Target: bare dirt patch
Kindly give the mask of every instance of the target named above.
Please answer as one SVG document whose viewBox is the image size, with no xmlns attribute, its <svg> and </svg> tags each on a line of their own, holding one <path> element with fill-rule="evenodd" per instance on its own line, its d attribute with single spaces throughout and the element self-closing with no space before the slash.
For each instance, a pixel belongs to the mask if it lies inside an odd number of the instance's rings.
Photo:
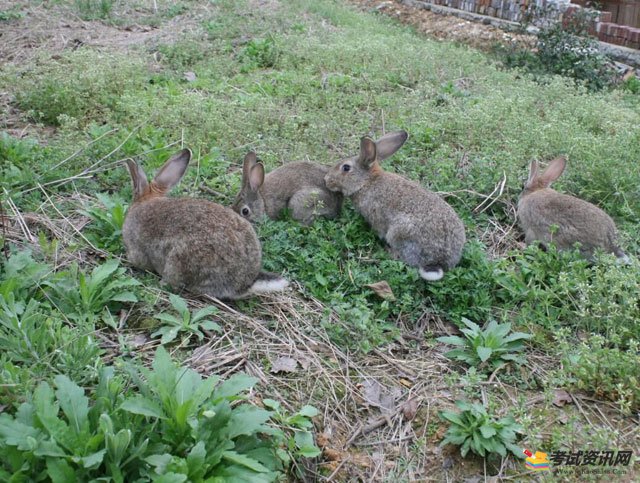
<svg viewBox="0 0 640 483">
<path fill-rule="evenodd" d="M 152 21 L 153 10 L 129 10 L 125 12 L 119 12 L 120 24 L 111 24 L 96 20 L 83 20 L 71 7 L 63 5 L 49 6 L 45 4 L 21 6 L 24 2 L 7 2 L 6 9 L 20 9 L 21 18 L 3 22 L 0 34 L 0 62 L 18 64 L 28 63 L 40 54 L 55 55 L 67 50 L 74 50 L 82 46 L 121 52 L 162 43 L 169 43 L 184 36 L 198 35 L 202 32 L 201 19 L 209 13 L 208 3 L 202 2 L 180 15 L 161 21 Z"/>
<path fill-rule="evenodd" d="M 493 26 L 470 21 L 451 15 L 443 15 L 426 10 L 406 5 L 400 0 L 348 0 L 363 10 L 368 11 L 373 11 L 390 16 L 405 24 L 410 25 L 430 37 L 437 39 L 463 43 L 484 51 L 489 51 L 497 44 L 525 43 L 530 44 L 534 37 L 524 34 L 508 32 Z"/>
</svg>

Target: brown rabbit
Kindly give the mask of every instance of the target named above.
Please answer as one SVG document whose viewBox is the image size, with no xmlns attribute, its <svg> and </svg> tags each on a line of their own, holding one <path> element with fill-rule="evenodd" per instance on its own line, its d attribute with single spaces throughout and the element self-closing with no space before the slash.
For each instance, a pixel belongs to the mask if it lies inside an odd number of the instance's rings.
<svg viewBox="0 0 640 483">
<path fill-rule="evenodd" d="M 141 167 L 132 160 L 126 160 L 133 183 L 133 202 L 127 212 L 123 227 L 123 238 L 129 260 L 134 266 L 161 274 L 163 281 L 176 290 L 186 289 L 191 292 L 227 299 L 237 299 L 253 294 L 284 289 L 288 284 L 286 280 L 274 274 L 261 271 L 261 247 L 251 224 L 231 210 L 220 205 L 206 200 L 187 198 L 166 198 L 166 194 L 184 176 L 192 154 L 187 148 L 169 158 L 150 183 Z"/>
<path fill-rule="evenodd" d="M 273 171 L 265 176 L 264 166 L 258 161 L 254 152 L 249 152 L 245 157 L 243 165 L 242 187 L 232 207 L 238 213 L 249 220 L 255 222 L 265 216 L 275 220 L 286 207 L 290 210 L 292 218 L 306 225 L 310 224 L 319 216 L 330 218 L 336 217 L 340 210 L 342 202 L 342 196 L 327 189 L 323 180 L 329 169 L 325 166 L 309 162 L 300 162 L 288 163 Z"/>
<path fill-rule="evenodd" d="M 361 139 L 360 155 L 340 161 L 324 178 L 329 189 L 339 191 L 351 198 L 354 205 L 382 240 L 386 241 L 394 255 L 409 265 L 418 268 L 420 276 L 425 280 L 432 281 L 441 279 L 445 271 L 452 268 L 459 262 L 466 237 L 463 223 L 451 207 L 436 194 L 425 189 L 419 184 L 392 173 L 384 172 L 378 162 L 394 154 L 404 143 L 408 136 L 406 132 L 400 131 L 387 134 L 375 142 L 367 137 Z"/>
<path fill-rule="evenodd" d="M 614 222 L 604 211 L 590 203 L 575 197 L 559 193 L 549 187 L 551 183 L 560 177 L 566 166 L 566 158 L 560 157 L 553 160 L 542 174 L 538 174 L 538 164 L 535 160 L 531 162 L 529 176 L 518 202 L 517 215 L 521 227 L 525 234 L 525 243 L 530 244 L 536 241 L 544 243 L 552 242 L 560 249 L 570 249 L 579 241 L 581 253 L 588 258 L 592 257 L 595 249 L 600 248 L 617 256 L 627 262 L 628 258 L 617 245 L 617 234 Z"/>
</svg>

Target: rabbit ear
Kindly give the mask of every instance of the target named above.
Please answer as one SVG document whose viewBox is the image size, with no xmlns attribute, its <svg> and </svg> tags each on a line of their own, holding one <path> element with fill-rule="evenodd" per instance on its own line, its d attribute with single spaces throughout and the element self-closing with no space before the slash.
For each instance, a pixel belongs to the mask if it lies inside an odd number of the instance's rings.
<svg viewBox="0 0 640 483">
<path fill-rule="evenodd" d="M 525 184 L 525 188 L 531 188 L 538 175 L 539 167 L 538 162 L 534 160 L 532 160 L 530 164 L 529 175 L 527 180 Z"/>
<path fill-rule="evenodd" d="M 361 138 L 360 153 L 358 163 L 364 167 L 364 168 L 369 169 L 376 160 L 377 152 L 376 144 L 371 138 L 367 137 Z"/>
<path fill-rule="evenodd" d="M 132 180 L 134 200 L 139 198 L 144 195 L 148 187 L 148 183 L 146 175 L 143 170 L 136 162 L 131 159 L 125 159 Z"/>
<path fill-rule="evenodd" d="M 551 161 L 548 166 L 544 172 L 540 177 L 542 184 L 547 188 L 550 184 L 561 176 L 566 166 L 566 158 L 561 156 Z"/>
<path fill-rule="evenodd" d="M 399 150 L 406 141 L 408 137 L 408 133 L 405 131 L 397 131 L 385 135 L 377 140 L 376 144 L 378 160 L 383 160 L 389 157 Z"/>
<path fill-rule="evenodd" d="M 262 163 L 258 162 L 251 169 L 248 181 L 249 186 L 252 191 L 258 191 L 262 185 L 264 181 L 265 172 L 264 167 Z"/>
<path fill-rule="evenodd" d="M 165 191 L 169 190 L 178 183 L 183 176 L 189 164 L 192 154 L 189 149 L 183 149 L 171 157 L 162 167 L 156 175 L 153 182 L 157 187 Z"/>
<path fill-rule="evenodd" d="M 243 163 L 242 186 L 246 186 L 249 180 L 251 169 L 255 165 L 257 161 L 257 157 L 255 151 L 249 151 L 245 156 Z"/>
</svg>

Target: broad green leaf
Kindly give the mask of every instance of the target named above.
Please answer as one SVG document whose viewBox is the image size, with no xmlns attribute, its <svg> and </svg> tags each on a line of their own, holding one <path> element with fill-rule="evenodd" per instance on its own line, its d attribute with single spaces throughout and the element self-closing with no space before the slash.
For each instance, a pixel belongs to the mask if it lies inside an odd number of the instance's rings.
<svg viewBox="0 0 640 483">
<path fill-rule="evenodd" d="M 180 331 L 181 327 L 177 326 L 176 327 L 166 328 L 161 329 L 153 334 L 151 335 L 154 336 L 158 334 L 158 333 L 162 333 L 161 344 L 167 344 L 175 339 Z"/>
<path fill-rule="evenodd" d="M 88 422 L 89 400 L 84 394 L 84 390 L 64 375 L 57 375 L 54 380 L 57 386 L 56 395 L 62 409 L 75 433 L 80 434 L 88 428 Z"/>
<path fill-rule="evenodd" d="M 39 442 L 40 443 L 34 452 L 35 456 L 63 457 L 67 456 L 64 450 L 57 445 L 55 441 L 51 440 L 47 440 Z"/>
<path fill-rule="evenodd" d="M 35 406 L 35 411 L 37 418 L 46 431 L 50 434 L 52 438 L 58 441 L 66 440 L 65 435 L 68 429 L 67 424 L 58 417 L 59 407 L 58 403 L 54 401 L 54 391 L 45 381 L 38 385 L 34 393 L 33 402 Z"/>
<path fill-rule="evenodd" d="M 186 302 L 183 298 L 178 295 L 174 294 L 170 294 L 169 298 L 171 304 L 176 311 L 182 316 L 186 313 L 190 313 Z"/>
<path fill-rule="evenodd" d="M 458 336 L 446 336 L 444 337 L 438 337 L 436 340 L 439 342 L 447 344 L 462 346 L 466 346 L 467 344 L 467 340 L 462 338 Z"/>
<path fill-rule="evenodd" d="M 175 473 L 174 472 L 170 472 L 159 476 L 155 476 L 152 478 L 154 483 L 182 483 L 187 481 L 187 475 Z"/>
<path fill-rule="evenodd" d="M 240 373 L 233 376 L 216 388 L 213 395 L 214 401 L 216 401 L 222 398 L 230 398 L 239 394 L 253 387 L 258 382 L 257 378 L 249 376 L 245 374 Z"/>
<path fill-rule="evenodd" d="M 315 457 L 322 453 L 319 448 L 314 444 L 313 436 L 311 432 L 303 431 L 296 431 L 294 435 L 294 440 L 299 450 L 299 454 L 306 457 Z"/>
<path fill-rule="evenodd" d="M 233 451 L 225 451 L 222 456 L 225 460 L 241 465 L 254 471 L 260 473 L 264 473 L 269 472 L 269 469 L 256 460 L 253 459 L 246 456 Z"/>
<path fill-rule="evenodd" d="M 35 448 L 34 443 L 41 433 L 38 429 L 15 420 L 7 414 L 0 414 L 0 442 L 10 446 L 14 446 L 23 451 L 31 451 Z"/>
<path fill-rule="evenodd" d="M 167 467 L 170 463 L 173 458 L 171 454 L 166 453 L 162 454 L 156 454 L 148 456 L 143 460 L 153 466 L 158 474 L 161 474 L 165 472 Z"/>
<path fill-rule="evenodd" d="M 232 413 L 229 424 L 229 438 L 234 438 L 240 435 L 250 435 L 261 430 L 263 425 L 270 419 L 272 413 L 270 411 L 259 409 L 249 405 L 241 405 L 243 406 L 236 407 Z"/>
<path fill-rule="evenodd" d="M 496 430 L 491 426 L 487 425 L 484 425 L 480 427 L 480 431 L 481 431 L 483 437 L 488 439 L 492 437 L 497 434 Z"/>
<path fill-rule="evenodd" d="M 75 473 L 72 467 L 67 462 L 67 461 L 61 458 L 47 458 L 46 463 L 48 475 L 53 483 L 68 483 L 77 481 Z"/>
<path fill-rule="evenodd" d="M 482 362 L 484 362 L 488 360 L 491 356 L 493 352 L 494 351 L 490 348 L 481 346 L 476 349 L 478 356 Z"/>
<path fill-rule="evenodd" d="M 319 413 L 318 409 L 313 406 L 308 405 L 304 405 L 298 412 L 299 415 L 309 417 L 314 417 L 318 415 Z"/>
<path fill-rule="evenodd" d="M 462 316 L 461 320 L 469 329 L 475 333 L 477 333 L 481 330 L 479 326 L 473 322 L 463 317 Z"/>
<path fill-rule="evenodd" d="M 94 469 L 102 463 L 105 454 L 107 450 L 103 449 L 90 455 L 82 457 L 81 460 L 83 467 L 89 469 Z"/>
<path fill-rule="evenodd" d="M 206 317 L 216 314 L 218 311 L 217 307 L 213 306 L 209 306 L 201 309 L 197 311 L 192 315 L 191 319 L 191 323 L 193 324 L 198 322 Z"/>
<path fill-rule="evenodd" d="M 134 414 L 139 414 L 144 416 L 153 417 L 161 419 L 167 419 L 162 409 L 158 403 L 143 396 L 138 394 L 128 398 L 121 404 L 120 408 Z"/>
<path fill-rule="evenodd" d="M 126 291 L 117 294 L 111 297 L 111 300 L 121 302 L 129 302 L 134 303 L 138 301 L 138 299 L 134 293 L 132 292 L 126 292 Z"/>
<path fill-rule="evenodd" d="M 205 475 L 207 467 L 206 462 L 207 453 L 204 441 L 200 441 L 191 449 L 186 458 L 187 466 L 189 470 L 189 476 L 192 481 L 197 481 Z"/>
<path fill-rule="evenodd" d="M 439 414 L 441 417 L 451 422 L 460 426 L 465 427 L 466 423 L 462 421 L 462 420 L 458 414 L 452 412 L 446 411 L 441 411 Z"/>
<path fill-rule="evenodd" d="M 182 326 L 182 320 L 171 314 L 161 313 L 160 313 L 153 316 L 157 319 L 170 325 L 175 325 Z"/>
</svg>

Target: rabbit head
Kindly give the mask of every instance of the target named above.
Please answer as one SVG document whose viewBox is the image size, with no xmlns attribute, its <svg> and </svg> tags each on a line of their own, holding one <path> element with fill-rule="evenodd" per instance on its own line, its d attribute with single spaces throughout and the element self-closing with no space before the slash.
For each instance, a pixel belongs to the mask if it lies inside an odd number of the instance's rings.
<svg viewBox="0 0 640 483">
<path fill-rule="evenodd" d="M 148 182 L 146 174 L 140 165 L 131 159 L 127 159 L 126 163 L 129 170 L 132 181 L 133 191 L 133 202 L 136 203 L 154 198 L 165 196 L 180 180 L 183 176 L 189 164 L 192 154 L 189 149 L 183 149 L 171 157 L 162 167 L 151 182 Z"/>
<path fill-rule="evenodd" d="M 346 196 L 351 196 L 358 192 L 370 179 L 383 171 L 378 162 L 392 156 L 406 141 L 408 134 L 404 131 L 398 131 L 387 134 L 375 141 L 368 137 L 362 137 L 360 144 L 360 155 L 342 160 L 333 167 L 325 177 L 325 182 L 328 189 L 341 192 Z"/>
<path fill-rule="evenodd" d="M 232 208 L 236 212 L 245 218 L 252 222 L 257 221 L 265 216 L 265 204 L 264 199 L 260 190 L 264 182 L 265 176 L 265 172 L 263 164 L 257 160 L 256 152 L 249 152 L 245 157 L 243 162 L 242 185 L 241 189 L 237 196 Z"/>
</svg>

